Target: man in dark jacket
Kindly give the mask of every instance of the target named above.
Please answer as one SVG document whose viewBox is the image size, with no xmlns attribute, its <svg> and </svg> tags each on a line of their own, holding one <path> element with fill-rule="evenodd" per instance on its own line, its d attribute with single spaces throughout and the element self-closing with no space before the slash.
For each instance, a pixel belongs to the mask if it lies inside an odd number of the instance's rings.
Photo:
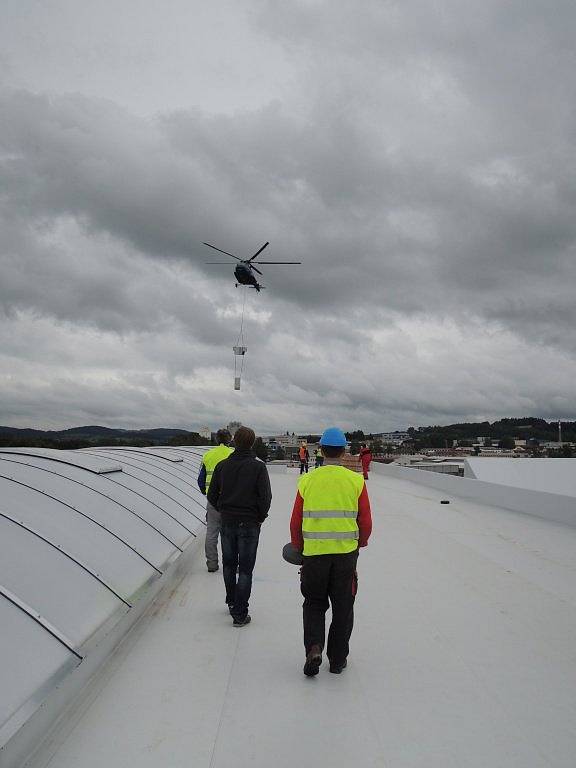
<svg viewBox="0 0 576 768">
<path fill-rule="evenodd" d="M 252 574 L 255 564 L 261 524 L 267 517 L 272 497 L 270 483 L 266 465 L 255 456 L 252 450 L 255 440 L 254 430 L 243 426 L 236 431 L 234 438 L 234 453 L 216 465 L 208 493 L 208 502 L 220 512 L 222 521 L 221 537 L 223 573 L 226 590 L 226 600 L 235 627 L 245 626 L 252 620 L 248 612 L 252 581 Z"/>
</svg>

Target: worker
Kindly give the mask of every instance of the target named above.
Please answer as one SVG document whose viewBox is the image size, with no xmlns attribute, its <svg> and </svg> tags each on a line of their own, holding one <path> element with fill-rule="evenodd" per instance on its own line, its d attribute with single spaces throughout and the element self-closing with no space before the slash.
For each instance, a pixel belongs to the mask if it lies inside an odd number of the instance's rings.
<svg viewBox="0 0 576 768">
<path fill-rule="evenodd" d="M 322 467 L 300 478 L 290 524 L 291 542 L 295 549 L 302 552 L 301 589 L 304 598 L 303 609 L 304 643 L 306 658 L 303 672 L 308 677 L 319 673 L 325 642 L 325 615 L 330 603 L 332 608 L 332 617 L 326 650 L 331 673 L 339 674 L 346 668 L 354 616 L 354 605 L 358 582 L 356 569 L 358 556 L 358 548 L 366 546 L 372 530 L 371 508 L 364 479 L 358 474 L 341 466 L 340 461 L 346 449 L 346 437 L 340 429 L 333 427 L 325 430 L 320 441 L 324 462 Z"/>
<path fill-rule="evenodd" d="M 363 444 L 360 451 L 360 459 L 362 466 L 363 476 L 366 481 L 368 478 L 368 473 L 370 468 L 370 464 L 372 460 L 372 456 L 371 451 L 367 444 Z"/>
<path fill-rule="evenodd" d="M 207 495 L 211 484 L 215 467 L 235 450 L 229 446 L 231 435 L 227 429 L 219 429 L 216 436 L 217 446 L 206 452 L 203 457 L 198 479 L 198 485 L 203 495 Z M 218 540 L 221 529 L 221 515 L 207 499 L 206 512 L 206 518 L 205 555 L 208 572 L 217 572 L 219 568 L 218 547 Z"/>
<path fill-rule="evenodd" d="M 251 617 L 248 612 L 252 583 L 252 575 L 255 564 L 261 525 L 268 515 L 272 497 L 269 477 L 265 463 L 256 457 L 252 449 L 255 441 L 255 432 L 248 427 L 241 426 L 234 435 L 234 452 L 216 466 L 208 494 L 209 503 L 221 513 L 222 523 L 221 533 L 223 570 L 226 593 L 226 602 L 235 627 L 242 627 L 250 623 Z"/>
<path fill-rule="evenodd" d="M 324 458 L 320 447 L 318 447 L 315 452 L 315 468 L 317 468 L 323 465 Z"/>
<path fill-rule="evenodd" d="M 300 470 L 300 474 L 307 473 L 309 466 L 309 453 L 306 442 L 303 440 L 299 449 Z"/>
</svg>

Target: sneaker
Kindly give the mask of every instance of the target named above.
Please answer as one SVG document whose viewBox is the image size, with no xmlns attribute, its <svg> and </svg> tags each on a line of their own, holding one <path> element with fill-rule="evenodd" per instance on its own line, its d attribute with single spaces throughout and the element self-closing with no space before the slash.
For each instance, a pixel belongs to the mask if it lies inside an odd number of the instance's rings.
<svg viewBox="0 0 576 768">
<path fill-rule="evenodd" d="M 320 666 L 322 662 L 321 648 L 317 645 L 313 645 L 307 655 L 303 671 L 306 676 L 314 676 L 318 674 Z"/>
<path fill-rule="evenodd" d="M 238 618 L 234 618 L 233 622 L 233 626 L 236 627 L 241 627 L 245 626 L 251 622 L 251 616 L 247 614 L 244 618 L 240 619 Z"/>
<path fill-rule="evenodd" d="M 219 566 L 217 563 L 214 567 L 214 565 L 208 565 L 207 568 L 208 572 L 213 573 L 213 572 L 217 572 L 219 570 Z"/>
<path fill-rule="evenodd" d="M 330 667 L 329 671 L 334 674 L 341 674 L 343 670 L 347 667 L 347 660 L 344 660 L 342 663 L 338 664 L 334 663 L 330 663 Z"/>
</svg>

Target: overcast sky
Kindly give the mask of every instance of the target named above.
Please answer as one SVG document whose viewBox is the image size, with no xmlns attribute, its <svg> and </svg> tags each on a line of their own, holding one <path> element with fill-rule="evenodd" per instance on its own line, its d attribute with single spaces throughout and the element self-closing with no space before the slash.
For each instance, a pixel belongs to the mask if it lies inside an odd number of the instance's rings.
<svg viewBox="0 0 576 768">
<path fill-rule="evenodd" d="M 571 0 L 244 0 L 42 0 L 3 0 L 0 42 L 0 424 L 52 428 L 91 424 L 125 427 L 216 427 L 234 418 L 265 432 L 318 430 L 331 424 L 375 430 L 526 415 L 576 419 L 576 390 L 576 4 Z M 206 240 L 246 258 L 268 239 L 268 259 L 303 261 L 302 267 L 264 267 L 265 292 L 246 292 L 247 355 L 241 392 L 233 391 L 233 356 L 244 290 L 234 288 L 233 267 L 205 265 L 214 255 L 201 244 Z"/>
</svg>

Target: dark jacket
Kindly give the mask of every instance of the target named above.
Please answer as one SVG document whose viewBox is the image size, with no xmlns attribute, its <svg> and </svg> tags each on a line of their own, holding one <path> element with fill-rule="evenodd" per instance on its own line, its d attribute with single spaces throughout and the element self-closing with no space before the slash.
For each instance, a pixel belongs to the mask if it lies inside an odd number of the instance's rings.
<svg viewBox="0 0 576 768">
<path fill-rule="evenodd" d="M 237 521 L 251 521 L 262 523 L 268 514 L 272 498 L 270 482 L 266 466 L 263 462 L 257 459 L 252 451 L 236 449 L 229 457 L 218 463 L 214 471 L 208 494 L 208 502 L 222 514 L 222 522 Z"/>
</svg>

